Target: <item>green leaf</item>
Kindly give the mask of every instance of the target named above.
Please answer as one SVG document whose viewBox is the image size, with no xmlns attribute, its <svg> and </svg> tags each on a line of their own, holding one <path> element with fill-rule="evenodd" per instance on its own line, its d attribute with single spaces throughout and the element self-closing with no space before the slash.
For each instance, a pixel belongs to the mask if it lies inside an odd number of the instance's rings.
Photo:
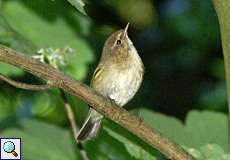
<svg viewBox="0 0 230 160">
<path fill-rule="evenodd" d="M 219 145 L 215 144 L 207 144 L 205 145 L 200 147 L 198 151 L 198 149 L 190 148 L 185 148 L 186 150 L 198 160 L 229 160 L 230 158 L 230 154 L 226 154 L 224 151 Z"/>
<path fill-rule="evenodd" d="M 43 159 L 50 160 L 61 160 L 65 159 L 68 160 L 72 160 L 79 159 L 79 150 L 77 150 L 74 146 L 74 141 L 69 132 L 65 130 L 55 126 L 34 120 L 21 120 L 19 127 L 9 128 L 1 132 L 1 136 L 6 137 L 18 137 L 22 138 L 22 150 L 24 159 L 30 159 L 39 160 Z"/>
<path fill-rule="evenodd" d="M 21 96 L 20 97 L 22 100 L 30 104 L 30 113 L 32 113 L 32 115 L 38 118 L 40 118 L 49 122 L 51 122 L 57 124 L 65 124 L 67 120 L 66 111 L 65 112 L 64 102 L 59 91 L 59 90 L 54 89 L 56 90 L 51 90 L 44 92 L 37 92 L 33 93 L 29 96 L 28 97 L 28 92 L 22 92 Z"/>
<path fill-rule="evenodd" d="M 0 116 L 0 121 L 4 120 L 6 118 L 12 114 L 13 112 L 14 114 L 14 110 L 12 108 L 12 104 L 9 98 L 10 97 L 7 97 L 4 93 L 0 92 L 0 111 L 1 109 Z"/>
<path fill-rule="evenodd" d="M 214 160 L 217 159 L 221 157 L 225 154 L 223 150 L 220 146 L 211 144 L 207 144 L 209 145 L 206 145 L 200 148 L 201 152 L 206 156 L 204 157 L 210 160 Z"/>
<path fill-rule="evenodd" d="M 0 73 L 7 76 L 19 76 L 24 74 L 24 71 L 16 67 L 9 64 L 8 64 L 1 62 L 0 63 Z"/>
<path fill-rule="evenodd" d="M 229 122 L 226 114 L 208 111 L 201 111 L 203 112 L 195 111 L 191 111 L 187 117 L 185 127 L 186 131 L 191 139 L 190 141 L 187 141 L 188 146 L 192 146 L 196 147 L 201 146 L 208 143 L 214 143 L 220 145 L 225 151 L 229 151 L 229 146 L 230 142 L 229 135 Z"/>
<path fill-rule="evenodd" d="M 36 48 L 37 47 L 26 38 L 14 30 L 10 25 L 2 13 L 0 11 L 0 43 L 5 45 L 16 50 L 31 54 L 35 52 Z"/>
<path fill-rule="evenodd" d="M 24 37 L 22 36 L 12 29 L 12 28 L 8 23 L 6 19 L 4 18 L 2 14 L 0 14 L 0 44 L 3 44 L 14 49 L 19 50 L 17 51 L 22 51 L 26 53 L 33 53 L 35 50 L 35 46 L 31 43 Z M 10 76 L 14 75 L 15 76 L 22 75 L 24 72 L 22 70 L 15 67 L 11 65 L 1 62 L 0 63 L 0 73 Z"/>
<path fill-rule="evenodd" d="M 85 15 L 86 15 L 86 13 L 84 9 L 85 3 L 81 0 L 68 0 L 68 2 L 72 4 L 76 9 Z"/>
<path fill-rule="evenodd" d="M 149 153 L 141 146 L 133 142 L 133 141 L 126 137 L 122 135 L 117 132 L 114 131 L 107 127 L 104 127 L 105 131 L 107 131 L 108 134 L 119 141 L 119 142 L 123 143 L 123 144 L 130 155 L 137 159 L 155 160 L 156 160 L 156 157 Z"/>
<path fill-rule="evenodd" d="M 168 116 L 155 112 L 143 108 L 139 110 L 138 111 L 138 115 L 141 119 L 142 117 L 144 121 L 152 127 L 158 130 L 164 134 L 165 135 L 174 140 L 177 139 L 179 140 L 175 141 L 180 143 L 187 139 L 187 137 L 183 135 L 185 135 L 186 134 L 184 130 L 184 125 L 177 119 L 173 117 Z M 180 136 L 180 140 L 179 138 Z"/>
<path fill-rule="evenodd" d="M 67 100 L 70 105 L 71 105 L 74 112 L 77 123 L 83 122 L 88 113 L 88 105 L 83 101 L 79 99 L 79 98 L 72 95 L 70 95 L 66 94 Z"/>
<path fill-rule="evenodd" d="M 18 93 L 13 90 L 13 88 L 9 88 L 1 84 L 0 99 L 0 122 L 1 122 L 7 118 L 15 114 L 16 112 L 17 107 L 20 105 L 20 101 L 18 97 Z"/>
<path fill-rule="evenodd" d="M 89 23 L 90 24 L 89 18 L 86 17 L 82 18 L 82 15 L 76 13 L 76 12 L 67 2 L 63 1 L 55 1 L 55 3 L 51 1 L 36 1 L 24 0 L 22 1 L 3 1 L 3 7 L 2 12 L 11 26 L 19 33 L 24 36 L 31 40 L 31 42 L 40 48 L 52 47 L 53 48 L 63 48 L 67 46 L 71 47 L 75 51 L 71 57 L 68 62 L 70 64 L 63 70 L 68 74 L 81 81 L 86 76 L 88 67 L 87 68 L 88 63 L 92 61 L 94 57 L 93 58 L 92 50 L 86 41 L 84 37 L 89 33 L 86 31 L 90 29 Z M 47 9 L 50 12 L 46 12 Z"/>
<path fill-rule="evenodd" d="M 175 118 L 167 116 L 157 113 L 144 109 L 139 109 L 139 116 L 143 118 L 145 122 L 173 140 L 179 144 L 188 147 L 196 148 L 197 150 L 201 146 L 210 143 L 218 144 L 220 146 L 226 151 L 230 150 L 229 149 L 229 141 L 230 143 L 229 134 L 229 125 L 227 116 L 224 114 L 215 112 L 207 111 L 193 111 L 189 112 L 184 125 L 180 121 Z"/>
<path fill-rule="evenodd" d="M 106 132 L 103 130 L 102 129 L 99 135 L 96 139 L 89 141 L 88 141 L 84 144 L 84 148 L 85 148 L 88 154 L 90 159 L 97 160 L 126 160 L 131 159 L 135 160 L 135 158 L 132 158 L 129 154 L 125 148 L 123 144 L 116 139 L 112 137 Z"/>
</svg>

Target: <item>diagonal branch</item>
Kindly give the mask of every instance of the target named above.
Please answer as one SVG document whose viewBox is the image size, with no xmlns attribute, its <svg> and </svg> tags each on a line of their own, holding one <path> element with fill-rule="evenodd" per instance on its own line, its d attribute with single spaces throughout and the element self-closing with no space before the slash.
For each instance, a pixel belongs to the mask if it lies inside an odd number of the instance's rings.
<svg viewBox="0 0 230 160">
<path fill-rule="evenodd" d="M 92 89 L 86 85 L 65 75 L 61 72 L 50 66 L 46 64 L 41 63 L 18 52 L 8 48 L 0 46 L 0 61 L 8 63 L 16 66 L 23 69 L 32 74 L 46 81 L 48 81 L 54 86 L 63 90 L 68 93 L 76 96 L 80 98 L 91 106 L 96 110 L 113 121 L 117 123 L 125 128 L 153 147 L 157 149 L 167 157 L 173 160 L 192 160 L 193 158 L 178 145 L 174 143 L 167 138 L 163 136 L 155 130 L 145 124 L 139 119 L 128 112 L 124 109 L 118 106 Z"/>
</svg>

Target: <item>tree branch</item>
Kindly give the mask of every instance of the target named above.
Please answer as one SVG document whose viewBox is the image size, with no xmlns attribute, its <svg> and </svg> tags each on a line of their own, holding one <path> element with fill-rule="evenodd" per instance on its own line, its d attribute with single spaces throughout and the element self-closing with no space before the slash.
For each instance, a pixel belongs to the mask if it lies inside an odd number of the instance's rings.
<svg viewBox="0 0 230 160">
<path fill-rule="evenodd" d="M 54 88 L 54 86 L 50 84 L 46 84 L 36 85 L 24 83 L 16 81 L 4 76 L 1 73 L 0 75 L 0 80 L 2 80 L 17 88 L 28 90 L 38 91 L 42 90 L 46 90 L 52 88 Z"/>
<path fill-rule="evenodd" d="M 42 79 L 50 82 L 54 86 L 63 90 L 68 93 L 76 96 L 80 98 L 91 106 L 96 110 L 108 118 L 122 126 L 141 139 L 153 147 L 157 149 L 167 157 L 173 160 L 192 160 L 193 158 L 178 145 L 174 143 L 167 138 L 163 136 L 155 130 L 149 127 L 136 117 L 130 114 L 124 109 L 118 106 L 114 103 L 101 95 L 86 85 L 65 75 L 61 72 L 50 66 L 46 64 L 41 63 L 18 52 L 5 47 L 0 47 L 0 61 L 2 61 L 16 66 L 23 69 L 32 74 Z"/>
</svg>

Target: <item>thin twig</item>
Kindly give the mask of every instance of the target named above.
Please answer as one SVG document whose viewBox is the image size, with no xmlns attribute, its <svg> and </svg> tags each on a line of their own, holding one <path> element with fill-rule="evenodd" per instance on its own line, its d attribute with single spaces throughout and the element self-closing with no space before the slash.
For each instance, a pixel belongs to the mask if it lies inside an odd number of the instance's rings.
<svg viewBox="0 0 230 160">
<path fill-rule="evenodd" d="M 67 114 L 67 116 L 69 120 L 71 126 L 75 141 L 78 143 L 77 138 L 78 131 L 79 131 L 77 126 L 75 120 L 72 108 L 71 107 L 69 104 L 70 103 L 65 102 L 65 104 L 64 104 Z"/>
<path fill-rule="evenodd" d="M 66 103 L 64 104 L 67 114 L 67 116 L 71 125 L 72 130 L 75 141 L 80 151 L 81 157 L 82 155 L 83 160 L 89 160 L 87 153 L 84 148 L 82 144 L 80 143 L 82 142 L 78 142 L 77 137 L 79 129 L 78 128 L 76 124 L 73 111 L 71 107 L 68 102 L 64 102 Z"/>
<path fill-rule="evenodd" d="M 67 97 L 63 91 L 61 90 L 60 89 L 62 100 L 63 98 L 64 104 L 64 105 L 68 119 L 70 123 L 74 137 L 74 138 L 76 142 L 77 143 L 78 143 L 77 136 L 79 130 L 76 123 L 75 119 L 74 112 L 71 107 L 67 99 Z"/>
<path fill-rule="evenodd" d="M 80 149 L 80 153 L 83 159 L 84 160 L 90 160 L 86 151 L 84 150 L 86 149 Z M 81 146 L 81 143 L 80 144 Z"/>
<path fill-rule="evenodd" d="M 28 90 L 38 91 L 41 90 L 46 90 L 48 89 L 56 87 L 51 84 L 45 84 L 37 85 L 29 84 L 21 82 L 16 81 L 9 78 L 1 74 L 0 75 L 0 80 L 2 80 L 17 88 Z"/>
<path fill-rule="evenodd" d="M 162 153 L 168 158 L 174 160 L 191 160 L 194 158 L 187 153 L 184 149 L 161 134 L 154 129 L 150 127 L 133 115 L 132 115 L 124 109 L 118 106 L 110 100 L 104 97 L 100 94 L 91 88 L 84 84 L 65 75 L 61 72 L 50 66 L 39 62 L 20 53 L 11 49 L 4 47 L 0 47 L 0 61 L 2 61 L 16 66 L 23 69 L 32 74 L 46 81 L 52 82 L 52 84 L 68 93 L 76 96 L 80 98 L 91 106 L 97 111 L 125 128 L 144 141 L 148 144 L 157 149 Z"/>
</svg>

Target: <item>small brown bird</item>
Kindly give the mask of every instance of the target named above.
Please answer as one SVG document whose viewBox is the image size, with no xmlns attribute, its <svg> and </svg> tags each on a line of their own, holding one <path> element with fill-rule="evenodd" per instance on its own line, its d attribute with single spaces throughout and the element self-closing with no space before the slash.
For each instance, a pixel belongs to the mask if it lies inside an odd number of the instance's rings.
<svg viewBox="0 0 230 160">
<path fill-rule="evenodd" d="M 91 81 L 91 85 L 93 88 L 104 96 L 109 98 L 115 102 L 118 105 L 122 107 L 133 97 L 139 88 L 141 84 L 143 78 L 144 70 L 144 66 L 141 59 L 138 54 L 132 42 L 129 38 L 127 32 L 129 26 L 129 22 L 125 28 L 112 34 L 106 41 L 104 45 L 103 52 L 99 63 L 94 73 L 93 77 Z M 78 137 L 77 137 L 79 141 L 88 140 L 96 137 L 101 125 L 101 121 L 103 117 L 100 113 L 91 108 L 87 118 L 79 132 Z"/>
</svg>

